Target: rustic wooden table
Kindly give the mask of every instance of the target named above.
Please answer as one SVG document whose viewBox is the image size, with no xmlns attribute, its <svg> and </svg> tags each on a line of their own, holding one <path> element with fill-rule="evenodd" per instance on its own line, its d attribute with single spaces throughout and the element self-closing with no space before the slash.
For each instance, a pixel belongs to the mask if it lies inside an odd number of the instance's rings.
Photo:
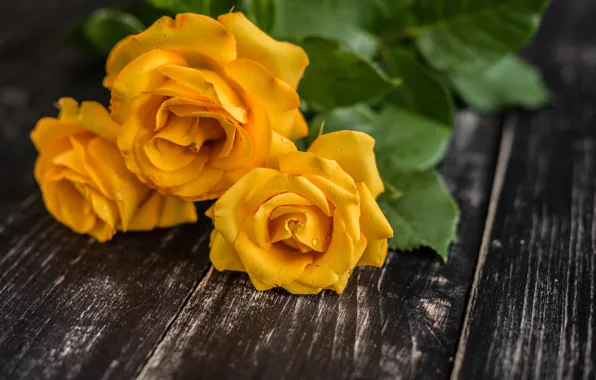
<svg viewBox="0 0 596 380">
<path fill-rule="evenodd" d="M 67 43 L 64 32 L 93 9 L 117 0 L 5 0 L 0 5 L 0 379 L 144 379 L 197 378 L 332 379 L 535 378 L 595 379 L 596 180 L 596 2 L 589 0 L 555 0 L 547 14 L 538 37 L 525 55 L 541 68 L 553 93 L 553 107 L 536 112 L 516 112 L 488 118 L 465 110 L 458 114 L 455 139 L 441 170 L 463 209 L 459 233 L 446 265 L 430 252 L 390 253 L 383 269 L 365 268 L 356 271 L 345 293 L 297 297 L 281 291 L 258 293 L 243 274 L 215 272 L 208 259 L 208 222 L 153 233 L 120 235 L 108 244 L 99 244 L 58 224 L 45 211 L 31 173 L 36 153 L 27 135 L 39 117 L 56 114 L 52 103 L 61 96 L 107 101 L 107 92 L 101 88 L 102 60 Z"/>
</svg>

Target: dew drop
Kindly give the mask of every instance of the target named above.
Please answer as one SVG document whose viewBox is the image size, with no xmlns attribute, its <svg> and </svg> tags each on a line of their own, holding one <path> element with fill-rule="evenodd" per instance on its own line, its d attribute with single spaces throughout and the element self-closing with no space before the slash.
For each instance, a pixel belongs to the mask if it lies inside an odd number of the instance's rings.
<svg viewBox="0 0 596 380">
<path fill-rule="evenodd" d="M 312 245 L 315 246 L 318 244 L 318 239 L 314 238 L 311 240 Z"/>
</svg>

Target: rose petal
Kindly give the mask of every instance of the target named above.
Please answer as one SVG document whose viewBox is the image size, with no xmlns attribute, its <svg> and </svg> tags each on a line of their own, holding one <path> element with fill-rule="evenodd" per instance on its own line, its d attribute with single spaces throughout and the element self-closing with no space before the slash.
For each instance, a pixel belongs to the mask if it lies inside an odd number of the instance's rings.
<svg viewBox="0 0 596 380">
<path fill-rule="evenodd" d="M 193 181 L 184 184 L 174 189 L 173 191 L 176 195 L 184 198 L 190 201 L 198 201 L 207 199 L 203 196 L 220 181 L 223 176 L 224 172 L 223 170 L 213 168 L 207 165 L 203 170 L 198 178 Z"/>
<path fill-rule="evenodd" d="M 244 204 L 245 197 L 255 185 L 256 183 L 265 182 L 270 178 L 278 175 L 278 172 L 272 169 L 262 168 L 258 168 L 249 172 L 225 192 L 215 204 L 213 212 L 215 228 L 221 233 L 228 242 L 232 242 L 236 241 L 247 214 Z"/>
<path fill-rule="evenodd" d="M 130 221 L 127 228 L 130 231 L 149 231 L 155 228 L 158 223 L 162 210 L 164 202 L 162 196 L 156 191 L 152 191 L 150 195 L 139 207 Z"/>
<path fill-rule="evenodd" d="M 384 239 L 393 237 L 393 231 L 390 225 L 367 186 L 363 182 L 359 182 L 357 185 L 360 198 L 361 211 L 360 222 L 361 228 L 367 239 Z"/>
<path fill-rule="evenodd" d="M 233 245 L 227 242 L 223 236 L 216 230 L 213 230 L 210 239 L 210 258 L 211 262 L 218 271 L 230 270 L 233 271 L 240 271 L 245 272 L 245 269 Z"/>
<path fill-rule="evenodd" d="M 296 282 L 292 282 L 292 283 L 284 285 L 283 288 L 287 290 L 289 292 L 293 294 L 299 295 L 301 294 L 305 295 L 306 294 L 317 294 L 323 289 L 314 287 L 306 286 L 300 283 Z"/>
<path fill-rule="evenodd" d="M 121 71 L 114 82 L 111 91 L 111 98 L 110 102 L 113 119 L 120 124 L 124 124 L 131 113 L 131 104 L 133 99 L 142 93 L 163 86 L 167 79 L 158 69 L 163 66 L 171 64 L 185 66 L 186 62 L 183 57 L 176 53 L 171 51 L 161 50 L 152 50 L 137 57 L 133 60 L 125 67 Z"/>
<path fill-rule="evenodd" d="M 368 239 L 367 246 L 359 260 L 356 266 L 370 266 L 381 267 L 385 260 L 387 254 L 388 246 L 387 239 Z"/>
<path fill-rule="evenodd" d="M 164 203 L 163 210 L 158 222 L 157 223 L 157 227 L 163 228 L 167 228 L 185 223 L 192 223 L 196 222 L 198 218 L 194 204 L 191 202 L 186 201 L 176 196 L 162 196 Z"/>
<path fill-rule="evenodd" d="M 174 20 L 166 16 L 162 17 L 142 33 L 128 37 L 118 43 L 111 51 L 106 64 L 107 75 L 104 81 L 104 86 L 111 88 L 119 73 L 133 60 L 140 55 L 149 51 L 157 49 L 164 49 L 182 54 L 195 68 L 199 64 L 208 64 L 212 62 L 216 64 L 223 65 L 236 58 L 236 44 L 233 36 L 219 23 L 210 17 L 189 13 L 178 14 Z"/>
<path fill-rule="evenodd" d="M 241 230 L 234 244 L 234 246 L 246 270 L 250 277 L 271 286 L 281 286 L 292 282 L 299 278 L 303 272 L 305 267 L 313 261 L 312 255 L 308 254 L 298 254 L 292 249 L 286 248 L 282 245 L 274 245 L 269 249 L 263 249 L 252 242 L 245 231 L 251 226 L 246 225 Z"/>
<path fill-rule="evenodd" d="M 302 137 L 306 134 L 300 135 L 293 130 L 296 118 L 296 112 L 300 104 L 300 100 L 295 90 L 294 90 L 284 82 L 272 76 L 267 71 L 264 67 L 252 61 L 245 59 L 238 59 L 228 64 L 224 67 L 225 73 L 236 82 L 248 95 L 256 100 L 261 106 L 265 108 L 270 119 L 272 129 L 286 137 Z"/>
<path fill-rule="evenodd" d="M 271 244 L 271 240 L 269 230 L 269 222 L 271 218 L 271 213 L 279 207 L 284 205 L 305 206 L 309 206 L 313 204 L 312 202 L 300 195 L 288 192 L 274 196 L 261 205 L 253 217 L 251 229 L 252 233 L 252 239 L 263 248 L 269 248 Z"/>
<path fill-rule="evenodd" d="M 219 22 L 224 25 L 227 30 L 234 35 L 235 39 L 239 58 L 246 58 L 262 65 L 272 74 L 276 77 L 284 81 L 293 88 L 296 89 L 305 69 L 308 65 L 308 58 L 303 49 L 298 46 L 285 42 L 280 42 L 273 39 L 253 24 L 241 13 L 227 13 L 218 17 Z"/>
<path fill-rule="evenodd" d="M 360 132 L 344 130 L 321 135 L 313 142 L 308 151 L 324 158 L 337 161 L 340 166 L 357 182 L 364 182 L 371 192 L 374 198 L 384 191 L 384 186 L 377 168 L 374 150 L 374 139 L 368 135 Z"/>
<path fill-rule="evenodd" d="M 311 201 L 314 205 L 318 207 L 327 215 L 332 215 L 332 211 L 325 195 L 322 191 L 305 178 L 276 172 L 276 174 L 267 178 L 264 177 L 253 182 L 251 190 L 248 194 L 245 194 L 244 205 L 245 209 L 255 211 L 267 200 L 279 194 L 289 192 L 295 193 L 300 195 Z"/>
<path fill-rule="evenodd" d="M 336 210 L 333 220 L 333 233 L 327 251 L 321 255 L 316 255 L 312 263 L 306 267 L 298 282 L 307 286 L 325 288 L 337 282 L 342 274 L 351 268 L 352 263 L 355 252 L 355 246 L 351 237 L 346 230 L 344 222 L 339 216 L 338 210 Z"/>
<path fill-rule="evenodd" d="M 276 132 L 272 131 L 272 144 L 268 162 L 268 167 L 279 169 L 279 157 L 284 154 L 298 151 L 296 145 L 288 138 L 284 137 Z"/>
<path fill-rule="evenodd" d="M 79 105 L 73 98 L 61 98 L 58 102 L 60 109 L 59 120 L 74 124 L 96 135 L 104 138 L 111 142 L 116 142 L 120 126 L 113 121 L 110 114 L 103 105 L 93 101 L 84 101 Z"/>
</svg>

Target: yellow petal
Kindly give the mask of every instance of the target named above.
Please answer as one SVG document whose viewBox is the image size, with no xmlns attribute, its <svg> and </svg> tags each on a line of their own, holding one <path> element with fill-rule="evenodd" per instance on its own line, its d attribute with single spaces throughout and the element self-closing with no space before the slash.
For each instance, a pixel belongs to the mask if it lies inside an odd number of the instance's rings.
<svg viewBox="0 0 596 380">
<path fill-rule="evenodd" d="M 218 102 L 219 100 L 213 84 L 207 80 L 201 71 L 194 68 L 192 68 L 174 64 L 168 64 L 159 68 L 159 70 L 162 74 L 178 83 L 188 87 L 194 90 L 202 96 L 213 102 Z"/>
<path fill-rule="evenodd" d="M 248 123 L 242 125 L 251 142 L 252 148 L 252 156 L 250 160 L 246 160 L 245 164 L 247 168 L 262 167 L 267 166 L 268 157 L 272 148 L 272 130 L 269 117 L 264 107 L 259 104 L 253 97 L 246 95 L 244 100 L 248 107 L 251 111 L 248 116 Z"/>
<path fill-rule="evenodd" d="M 164 196 L 164 204 L 162 213 L 156 227 L 166 228 L 185 223 L 192 223 L 196 222 L 198 218 L 194 204 L 191 202 L 186 201 L 176 196 Z"/>
<path fill-rule="evenodd" d="M 245 230 L 251 226 L 246 225 L 240 232 L 234 244 L 234 246 L 249 276 L 268 285 L 275 286 L 281 286 L 292 282 L 299 278 L 303 272 L 305 267 L 313 261 L 312 255 L 303 253 L 298 255 L 293 249 L 287 248 L 282 245 L 274 245 L 269 249 L 263 249 L 250 240 Z"/>
<path fill-rule="evenodd" d="M 110 102 L 113 119 L 120 124 L 124 124 L 127 120 L 131 111 L 130 109 L 132 100 L 140 94 L 162 86 L 168 79 L 158 69 L 166 65 L 176 65 L 185 66 L 186 62 L 182 56 L 173 52 L 164 50 L 152 50 L 137 57 L 124 67 L 115 80 L 111 92 L 111 98 Z"/>
<path fill-rule="evenodd" d="M 364 182 L 371 192 L 374 198 L 384 191 L 384 186 L 377 168 L 374 150 L 374 139 L 365 133 L 345 130 L 321 135 L 313 142 L 308 151 L 324 158 L 337 161 L 340 166 L 357 182 Z"/>
<path fill-rule="evenodd" d="M 360 212 L 359 199 L 356 186 L 353 179 L 334 161 L 324 159 L 307 152 L 295 152 L 280 156 L 280 171 L 297 176 L 303 176 L 323 193 L 328 200 L 339 210 L 340 216 L 342 218 L 351 237 L 357 242 L 360 238 L 360 229 L 359 222 Z"/>
<path fill-rule="evenodd" d="M 284 81 L 295 89 L 303 75 L 305 69 L 308 65 L 308 58 L 303 49 L 298 46 L 285 42 L 280 42 L 273 39 L 253 24 L 241 13 L 228 13 L 218 17 L 218 21 L 223 24 L 228 31 L 233 34 L 236 40 L 236 44 L 239 58 L 246 58 L 254 61 L 264 66 L 270 73 Z"/>
<path fill-rule="evenodd" d="M 220 271 L 228 270 L 245 272 L 244 267 L 233 245 L 227 242 L 221 234 L 217 230 L 213 230 L 210 239 L 210 259 L 215 268 Z"/>
<path fill-rule="evenodd" d="M 135 111 L 122 128 L 118 141 L 118 145 L 122 153 L 125 157 L 127 167 L 136 174 L 143 181 L 149 184 L 153 187 L 157 187 L 163 190 L 176 186 L 184 185 L 198 178 L 201 174 L 209 157 L 209 152 L 200 152 L 195 155 L 195 159 L 188 165 L 180 169 L 173 171 L 164 171 L 157 168 L 148 157 L 144 149 L 145 144 L 149 142 L 152 137 L 153 132 L 145 129 L 147 123 L 147 119 L 151 120 L 154 114 L 144 109 L 147 105 L 141 104 L 139 110 Z M 136 99 L 133 103 L 133 109 L 139 103 Z"/>
<path fill-rule="evenodd" d="M 194 201 L 207 200 L 204 193 L 207 193 L 220 181 L 223 176 L 224 172 L 223 170 L 213 168 L 209 166 L 206 166 L 198 178 L 192 181 L 173 189 L 174 194 L 184 198 L 187 200 Z"/>
<path fill-rule="evenodd" d="M 356 266 L 370 266 L 381 267 L 385 260 L 387 254 L 388 246 L 387 239 L 371 239 L 367 241 L 367 246 L 359 260 Z"/>
<path fill-rule="evenodd" d="M 299 109 L 294 111 L 295 116 L 293 124 L 288 124 L 290 129 L 280 130 L 279 133 L 287 137 L 291 140 L 294 141 L 298 139 L 302 138 L 308 135 L 309 127 L 302 113 Z"/>
<path fill-rule="evenodd" d="M 118 206 L 120 217 L 120 228 L 126 231 L 129 222 L 137 208 L 149 193 L 149 189 L 138 180 L 126 167 L 123 158 L 115 145 L 103 139 L 98 138 L 91 141 L 88 145 L 87 171 L 94 178 L 94 182 L 101 188 L 105 189 L 104 191 Z"/>
<path fill-rule="evenodd" d="M 113 121 L 109 113 L 103 105 L 93 101 L 85 101 L 81 103 L 79 108 L 76 101 L 71 98 L 61 98 L 58 102 L 60 109 L 60 113 L 59 120 L 75 124 L 82 128 L 106 139 L 111 142 L 116 142 L 120 126 Z"/>
<path fill-rule="evenodd" d="M 265 291 L 273 288 L 276 286 L 268 285 L 256 279 L 249 276 L 249 278 L 251 281 L 256 290 L 261 291 Z"/>
<path fill-rule="evenodd" d="M 162 49 L 180 53 L 195 67 L 199 67 L 198 64 L 210 64 L 223 65 L 236 58 L 236 49 L 234 37 L 219 23 L 210 17 L 189 13 L 178 14 L 174 20 L 166 16 L 162 17 L 142 33 L 128 37 L 118 43 L 112 50 L 107 60 L 106 69 L 107 75 L 104 81 L 104 86 L 111 88 L 119 73 L 134 59 L 140 55 L 154 49 Z"/>
<path fill-rule="evenodd" d="M 276 172 L 276 175 L 269 176 L 269 178 L 264 177 L 253 182 L 251 190 L 248 194 L 245 194 L 244 207 L 248 210 L 256 211 L 264 202 L 276 195 L 288 192 L 295 193 L 307 199 L 329 216 L 333 214 L 328 201 L 323 192 L 304 177 L 294 176 L 283 173 Z"/>
<path fill-rule="evenodd" d="M 115 229 L 106 223 L 99 221 L 88 233 L 101 243 L 105 242 L 111 239 L 115 233 Z"/>
<path fill-rule="evenodd" d="M 265 108 L 270 120 L 271 128 L 285 137 L 295 137 L 298 133 L 293 133 L 293 129 L 296 119 L 296 112 L 300 104 L 300 100 L 296 91 L 289 86 L 284 82 L 274 77 L 262 66 L 252 61 L 245 59 L 239 59 L 229 63 L 224 67 L 225 73 L 231 78 L 247 93 L 249 97 L 254 98 L 261 106 Z"/>
<path fill-rule="evenodd" d="M 205 216 L 213 220 L 215 216 L 214 217 L 215 203 L 213 203 L 205 212 Z"/>
<path fill-rule="evenodd" d="M 104 222 L 109 225 L 113 229 L 115 229 L 118 223 L 120 218 L 118 213 L 118 209 L 116 203 L 106 198 L 99 193 L 88 188 L 90 197 L 90 202 L 96 215 Z"/>
<path fill-rule="evenodd" d="M 95 224 L 96 215 L 93 212 L 90 204 L 72 184 L 66 181 L 61 181 L 56 184 L 56 190 L 57 202 L 60 218 L 58 219 L 76 232 L 81 233 L 87 233 Z"/>
<path fill-rule="evenodd" d="M 298 151 L 296 145 L 288 138 L 284 137 L 276 132 L 272 132 L 272 144 L 270 153 L 269 157 L 268 166 L 275 169 L 279 169 L 279 157 L 284 154 Z"/>
<path fill-rule="evenodd" d="M 284 205 L 301 206 L 310 206 L 314 204 L 311 201 L 300 195 L 290 192 L 286 192 L 274 196 L 269 199 L 259 207 L 252 219 L 252 224 L 251 228 L 253 240 L 263 248 L 267 248 L 271 247 L 269 229 L 269 221 L 271 218 L 271 213 L 276 209 Z"/>
<path fill-rule="evenodd" d="M 148 198 L 139 207 L 131 219 L 127 227 L 127 231 L 148 231 L 153 230 L 158 223 L 161 215 L 164 204 L 163 196 L 156 191 L 153 191 Z"/>
<path fill-rule="evenodd" d="M 279 158 L 280 171 L 293 175 L 302 176 L 309 178 L 314 177 L 321 177 L 346 190 L 347 192 L 355 195 L 357 191 L 356 185 L 353 178 L 340 167 L 337 162 L 320 157 L 309 152 L 295 152 L 282 155 Z"/>
<path fill-rule="evenodd" d="M 235 119 L 241 123 L 246 123 L 248 119 L 247 116 L 247 112 L 242 101 L 236 92 L 228 82 L 221 76 L 215 72 L 210 70 L 201 70 L 206 79 L 214 86 L 217 96 L 224 109 L 230 113 Z"/>
<path fill-rule="evenodd" d="M 60 140 L 78 133 L 85 133 L 85 130 L 78 125 L 57 120 L 57 119 L 48 117 L 40 119 L 31 133 L 30 136 L 38 152 L 43 152 L 53 144 Z"/>
<path fill-rule="evenodd" d="M 297 282 L 293 282 L 283 286 L 284 290 L 285 289 L 292 294 L 302 295 L 311 294 L 317 294 L 323 289 L 321 288 L 312 287 L 301 284 Z"/>
<path fill-rule="evenodd" d="M 350 269 L 355 251 L 355 247 L 352 239 L 346 230 L 344 222 L 340 218 L 337 209 L 333 219 L 333 233 L 327 251 L 321 255 L 317 255 L 312 263 L 306 267 L 298 282 L 307 286 L 325 288 L 335 283 L 339 280 L 341 275 Z"/>
<path fill-rule="evenodd" d="M 326 239 L 331 233 L 331 219 L 322 212 L 322 211 L 315 207 L 305 207 L 307 215 L 305 223 L 301 225 L 295 230 L 294 234 L 298 240 L 300 242 L 315 251 L 324 252 L 328 249 L 328 243 Z"/>
<path fill-rule="evenodd" d="M 245 198 L 250 191 L 254 188 L 257 183 L 264 181 L 266 182 L 268 178 L 278 175 L 278 172 L 272 169 L 258 168 L 253 170 L 240 179 L 238 182 L 228 189 L 214 205 L 214 223 L 215 227 L 224 237 L 227 241 L 232 242 L 236 241 L 242 227 L 247 214 L 244 204 Z"/>
<path fill-rule="evenodd" d="M 384 239 L 393 237 L 393 231 L 390 225 L 367 186 L 362 182 L 357 184 L 360 199 L 361 211 L 360 222 L 362 230 L 367 239 Z"/>
</svg>

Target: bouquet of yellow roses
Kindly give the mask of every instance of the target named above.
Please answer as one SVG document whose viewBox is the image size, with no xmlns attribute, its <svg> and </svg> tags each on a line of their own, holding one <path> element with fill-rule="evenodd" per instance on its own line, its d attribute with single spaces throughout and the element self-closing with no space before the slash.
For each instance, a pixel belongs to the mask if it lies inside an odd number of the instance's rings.
<svg viewBox="0 0 596 380">
<path fill-rule="evenodd" d="M 111 93 L 109 110 L 98 103 L 60 99 L 58 118 L 42 118 L 30 135 L 40 155 L 34 171 L 47 209 L 56 219 L 78 233 L 86 233 L 104 243 L 118 231 L 143 231 L 198 221 L 194 201 L 215 201 L 205 214 L 213 220 L 210 258 L 216 269 L 246 272 L 257 290 L 282 287 L 294 294 L 312 294 L 327 288 L 342 293 L 355 266 L 382 266 L 390 242 L 391 248 L 407 250 L 428 245 L 445 258 L 457 224 L 459 209 L 433 167 L 440 161 L 449 141 L 453 112 L 453 99 L 441 82 L 410 50 L 384 47 L 361 29 L 348 29 L 347 25 L 313 26 L 312 37 L 295 38 L 296 44 L 276 40 L 262 30 L 273 28 L 272 13 L 287 17 L 275 34 L 293 39 L 291 31 L 299 27 L 288 17 L 301 9 L 296 1 L 242 3 L 252 21 L 241 12 L 223 12 L 217 18 L 190 12 L 161 17 L 146 29 L 133 16 L 117 11 L 100 10 L 83 26 L 87 37 L 108 52 L 104 85 Z M 186 10 L 214 14 L 208 1 L 205 9 L 184 9 L 184 2 L 152 1 L 166 13 Z M 126 31 L 110 42 L 103 32 L 116 22 Z M 418 49 L 429 58 L 436 53 L 421 34 Z M 464 95 L 471 77 L 452 75 Z M 380 52 L 389 75 L 371 61 Z M 523 65 L 504 51 L 494 55 Z M 542 103 L 542 94 L 521 104 Z M 531 86 L 541 86 L 537 76 Z"/>
</svg>

